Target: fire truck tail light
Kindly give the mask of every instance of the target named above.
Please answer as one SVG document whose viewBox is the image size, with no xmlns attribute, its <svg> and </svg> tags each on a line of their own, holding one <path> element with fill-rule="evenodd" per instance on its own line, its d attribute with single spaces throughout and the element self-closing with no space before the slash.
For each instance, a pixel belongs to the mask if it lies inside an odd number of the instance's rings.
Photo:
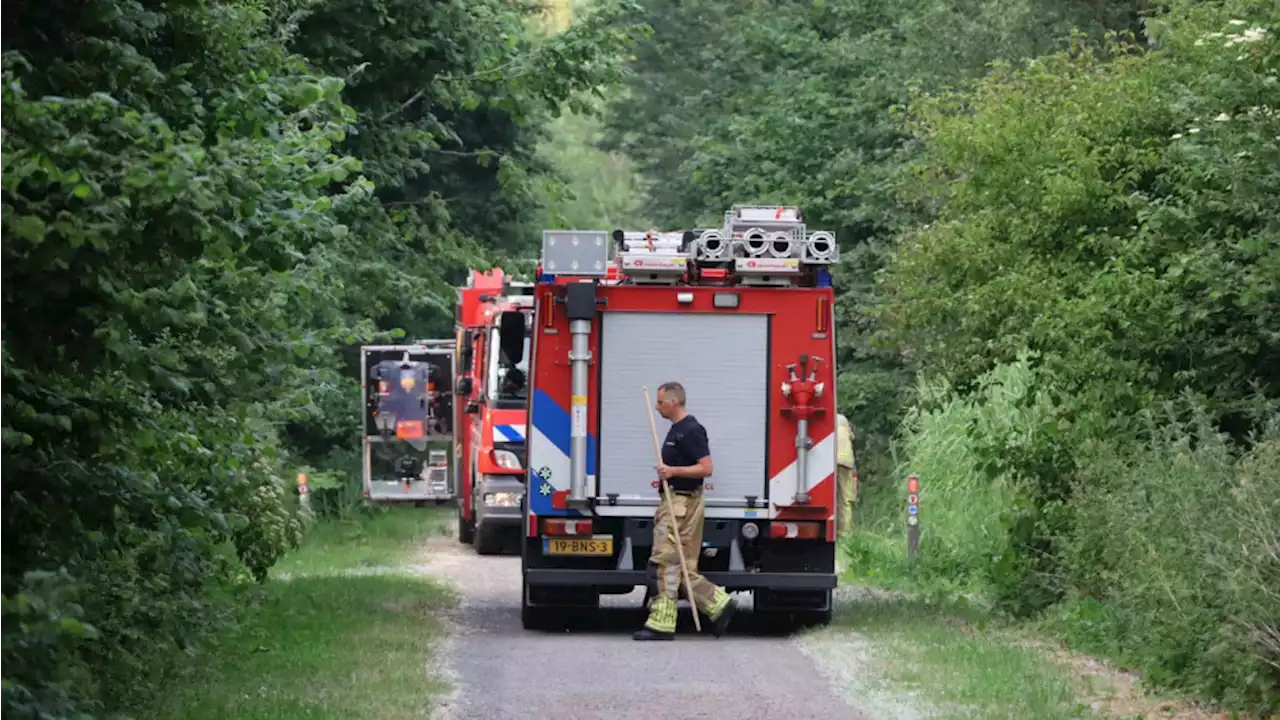
<svg viewBox="0 0 1280 720">
<path fill-rule="evenodd" d="M 544 328 L 549 329 L 554 327 L 555 321 L 555 305 L 554 298 L 544 295 L 541 301 L 540 311 L 544 320 Z"/>
<path fill-rule="evenodd" d="M 593 521 L 589 519 L 574 519 L 546 518 L 544 521 L 543 530 L 545 534 L 559 536 L 589 536 L 593 534 Z"/>
<path fill-rule="evenodd" d="M 814 522 L 773 522 L 770 527 L 770 538 L 775 539 L 818 539 L 822 534 L 822 527 L 820 523 Z"/>
<path fill-rule="evenodd" d="M 521 465 L 519 459 L 513 452 L 505 450 L 493 450 L 492 455 L 493 460 L 500 468 L 521 470 Z"/>
<path fill-rule="evenodd" d="M 725 309 L 730 309 L 739 307 L 740 299 L 739 295 L 735 293 L 715 293 L 713 296 L 713 307 Z"/>
<path fill-rule="evenodd" d="M 828 300 L 824 295 L 817 298 L 817 305 L 815 329 L 816 333 L 823 333 L 827 332 Z"/>
</svg>

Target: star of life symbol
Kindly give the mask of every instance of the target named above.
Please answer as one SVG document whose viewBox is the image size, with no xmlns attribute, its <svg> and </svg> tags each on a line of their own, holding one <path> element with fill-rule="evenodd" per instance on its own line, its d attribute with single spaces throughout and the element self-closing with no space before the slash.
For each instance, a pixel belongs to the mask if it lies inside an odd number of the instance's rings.
<svg viewBox="0 0 1280 720">
<path fill-rule="evenodd" d="M 548 467 L 544 466 L 539 468 L 536 473 L 538 477 L 545 481 L 549 481 L 552 476 L 552 470 Z"/>
<path fill-rule="evenodd" d="M 539 493 L 544 496 L 549 495 L 552 491 L 551 486 L 545 481 L 540 484 L 539 489 Z"/>
</svg>

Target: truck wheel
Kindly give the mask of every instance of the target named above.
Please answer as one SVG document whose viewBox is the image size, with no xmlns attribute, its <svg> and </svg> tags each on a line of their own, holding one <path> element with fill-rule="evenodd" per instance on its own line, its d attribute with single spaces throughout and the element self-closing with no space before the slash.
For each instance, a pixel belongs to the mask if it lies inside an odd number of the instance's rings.
<svg viewBox="0 0 1280 720">
<path fill-rule="evenodd" d="M 481 525 L 475 529 L 475 548 L 478 553 L 482 555 L 492 555 L 499 554 L 501 549 L 501 537 L 494 528 Z"/>
<path fill-rule="evenodd" d="M 460 510 L 458 516 L 458 539 L 461 544 L 468 545 L 473 543 L 474 539 L 475 529 L 473 523 L 464 518 Z"/>
</svg>

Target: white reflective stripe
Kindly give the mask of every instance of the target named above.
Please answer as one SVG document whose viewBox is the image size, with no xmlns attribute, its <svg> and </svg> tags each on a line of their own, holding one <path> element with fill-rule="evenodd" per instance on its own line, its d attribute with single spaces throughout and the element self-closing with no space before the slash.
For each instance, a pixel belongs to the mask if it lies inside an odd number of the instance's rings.
<svg viewBox="0 0 1280 720">
<path fill-rule="evenodd" d="M 523 442 L 526 438 L 526 424 L 494 424 L 492 427 L 492 442 Z"/>
<path fill-rule="evenodd" d="M 808 453 L 807 462 L 807 478 L 810 488 L 836 472 L 836 433 L 831 433 L 813 446 Z M 796 491 L 796 476 L 797 464 L 794 460 L 770 479 L 770 497 L 772 505 L 789 504 Z"/>
</svg>

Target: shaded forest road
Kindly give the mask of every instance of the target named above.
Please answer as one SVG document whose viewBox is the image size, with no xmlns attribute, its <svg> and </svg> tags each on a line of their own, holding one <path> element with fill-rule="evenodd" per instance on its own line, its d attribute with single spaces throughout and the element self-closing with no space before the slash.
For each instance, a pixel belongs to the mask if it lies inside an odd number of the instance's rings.
<svg viewBox="0 0 1280 720">
<path fill-rule="evenodd" d="M 756 715 L 778 720 L 794 718 L 870 718 L 842 702 L 820 670 L 791 637 L 759 635 L 753 632 L 749 612 L 740 612 L 731 631 L 721 638 L 694 635 L 690 619 L 682 617 L 681 636 L 673 643 L 636 643 L 629 636 L 644 620 L 638 609 L 644 593 L 642 589 L 628 596 L 605 596 L 600 627 L 561 634 L 525 631 L 520 620 L 520 559 L 512 556 L 479 556 L 450 536 L 431 539 L 421 561 L 425 570 L 456 588 L 461 600 L 449 619 L 451 634 L 441 653 L 447 680 L 455 687 L 452 695 L 441 699 L 433 716 L 442 720 L 556 718 L 560 720 L 595 720 L 599 718 L 724 718 Z"/>
</svg>

